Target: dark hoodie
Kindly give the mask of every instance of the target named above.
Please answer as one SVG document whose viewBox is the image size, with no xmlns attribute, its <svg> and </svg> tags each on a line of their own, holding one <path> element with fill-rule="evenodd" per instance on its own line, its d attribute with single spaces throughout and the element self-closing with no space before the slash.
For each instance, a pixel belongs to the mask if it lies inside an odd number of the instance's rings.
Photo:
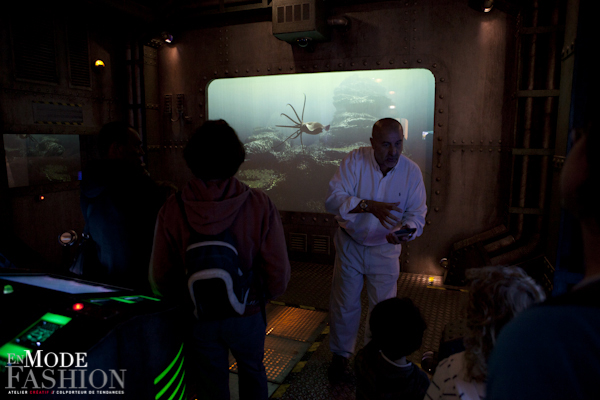
<svg viewBox="0 0 600 400">
<path fill-rule="evenodd" d="M 101 160 L 93 163 L 83 173 L 81 185 L 81 208 L 88 231 L 97 245 L 99 262 L 103 265 L 101 270 L 84 271 L 84 277 L 139 290 L 149 291 L 149 284 L 147 274 L 157 213 L 164 201 L 164 193 L 142 168 L 121 160 Z"/>
<path fill-rule="evenodd" d="M 242 271 L 253 268 L 254 276 L 258 278 L 267 299 L 279 296 L 285 291 L 290 277 L 290 268 L 282 224 L 277 209 L 265 193 L 256 189 L 252 189 L 234 177 L 227 180 L 203 182 L 200 178 L 191 180 L 182 191 L 182 197 L 190 224 L 199 234 L 214 235 L 220 233 L 229 227 L 236 241 Z M 190 233 L 184 220 L 175 196 L 171 196 L 160 210 L 157 221 L 150 271 L 150 280 L 155 293 L 177 299 L 185 299 L 189 297 L 186 285 L 186 274 L 183 261 Z M 261 309 L 256 306 L 248 306 L 245 315 L 253 315 Z M 249 301 L 256 300 L 256 285 L 249 295 Z"/>
<path fill-rule="evenodd" d="M 357 380 L 356 400 L 420 400 L 424 398 L 430 383 L 427 374 L 414 364 L 410 363 L 406 366 L 397 366 L 384 359 L 375 342 L 372 340 L 358 352 L 355 358 L 355 369 Z"/>
</svg>

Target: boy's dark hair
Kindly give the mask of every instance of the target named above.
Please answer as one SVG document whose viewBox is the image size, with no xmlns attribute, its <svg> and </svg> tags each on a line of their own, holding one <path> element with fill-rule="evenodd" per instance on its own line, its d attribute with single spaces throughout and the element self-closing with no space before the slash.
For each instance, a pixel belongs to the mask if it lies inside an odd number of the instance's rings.
<svg viewBox="0 0 600 400">
<path fill-rule="evenodd" d="M 419 310 L 409 298 L 390 298 L 379 303 L 374 307 L 371 313 L 369 322 L 372 335 L 372 340 L 388 359 L 393 360 L 401 359 L 399 358 L 409 355 L 421 347 L 424 332 L 427 326 Z"/>
<path fill-rule="evenodd" d="M 98 147 L 99 155 L 103 158 L 107 158 L 111 144 L 116 143 L 123 145 L 127 144 L 129 138 L 128 134 L 128 130 L 133 128 L 128 123 L 121 121 L 115 121 L 104 124 L 98 135 Z"/>
<path fill-rule="evenodd" d="M 204 123 L 192 136 L 184 150 L 184 158 L 193 175 L 203 180 L 227 179 L 235 175 L 245 158 L 245 150 L 236 133 L 224 120 L 211 120 Z"/>
</svg>

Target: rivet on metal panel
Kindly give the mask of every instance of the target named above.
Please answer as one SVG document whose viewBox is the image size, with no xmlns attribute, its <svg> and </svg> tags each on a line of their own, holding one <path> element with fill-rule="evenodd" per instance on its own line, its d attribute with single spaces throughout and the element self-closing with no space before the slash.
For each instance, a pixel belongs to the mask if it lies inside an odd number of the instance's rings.
<svg viewBox="0 0 600 400">
<path fill-rule="evenodd" d="M 437 68 L 437 64 L 435 63 L 433 64 L 432 65 L 433 68 Z"/>
<path fill-rule="evenodd" d="M 435 207 L 434 210 L 434 211 L 438 212 L 439 211 L 439 207 Z"/>
<path fill-rule="evenodd" d="M 363 64 L 365 67 L 367 65 L 367 61 L 364 61 Z"/>
<path fill-rule="evenodd" d="M 317 219 L 316 217 L 315 217 L 313 217 L 313 221 L 315 221 L 316 223 Z"/>
<path fill-rule="evenodd" d="M 294 68 L 294 66 L 290 66 L 290 68 L 288 69 L 293 70 Z"/>
<path fill-rule="evenodd" d="M 316 65 L 313 65 L 314 70 L 315 69 L 319 67 L 315 64 Z"/>
<path fill-rule="evenodd" d="M 445 78 L 440 78 L 440 82 L 445 82 Z"/>
<path fill-rule="evenodd" d="M 442 154 L 442 150 L 438 150 L 437 152 L 440 156 Z"/>
<path fill-rule="evenodd" d="M 268 66 L 267 71 L 271 71 L 271 68 L 269 67 Z"/>
<path fill-rule="evenodd" d="M 436 195 L 439 195 L 440 193 L 439 189 L 438 191 L 435 192 Z"/>
<path fill-rule="evenodd" d="M 437 138 L 438 141 L 442 141 L 443 139 L 440 137 Z"/>
<path fill-rule="evenodd" d="M 338 63 L 338 67 L 342 67 L 343 64 L 342 63 Z"/>
<path fill-rule="evenodd" d="M 441 168 L 442 166 L 441 162 L 440 164 L 439 162 L 437 165 L 437 168 Z"/>
<path fill-rule="evenodd" d="M 460 150 L 464 153 L 465 151 L 465 149 Z"/>
<path fill-rule="evenodd" d="M 490 147 L 489 152 L 492 152 L 492 149 Z"/>
<path fill-rule="evenodd" d="M 394 64 L 394 60 L 390 60 L 389 63 L 390 64 Z"/>
<path fill-rule="evenodd" d="M 437 182 L 441 181 L 441 178 L 440 177 L 436 177 L 436 181 L 439 181 Z"/>
<path fill-rule="evenodd" d="M 417 59 L 417 63 L 422 63 L 422 60 L 421 59 Z"/>
<path fill-rule="evenodd" d="M 236 68 L 235 73 L 238 73 L 240 71 L 237 69 Z"/>
<path fill-rule="evenodd" d="M 227 74 L 230 72 L 227 70 L 224 71 L 226 75 Z"/>
<path fill-rule="evenodd" d="M 438 112 L 439 113 L 443 113 L 443 109 L 439 109 Z"/>
<path fill-rule="evenodd" d="M 377 60 L 376 65 L 380 65 L 381 63 L 382 62 L 378 61 Z"/>
<path fill-rule="evenodd" d="M 279 65 L 278 70 L 281 71 L 282 69 L 281 65 L 280 67 Z"/>
<path fill-rule="evenodd" d="M 214 75 L 217 75 L 219 73 L 216 71 L 214 71 Z"/>
<path fill-rule="evenodd" d="M 260 72 L 260 69 L 256 68 L 258 69 L 255 71 Z"/>
<path fill-rule="evenodd" d="M 403 64 L 407 64 L 409 62 L 407 60 L 403 60 Z"/>
<path fill-rule="evenodd" d="M 329 219 L 327 218 L 325 218 L 325 222 L 329 222 Z"/>
<path fill-rule="evenodd" d="M 431 220 L 427 220 L 426 224 L 427 222 L 427 225 L 430 225 L 431 224 Z"/>
<path fill-rule="evenodd" d="M 250 72 L 249 71 L 249 69 L 246 69 L 246 73 Z"/>
<path fill-rule="evenodd" d="M 456 140 L 451 141 L 454 143 L 456 143 Z"/>
</svg>

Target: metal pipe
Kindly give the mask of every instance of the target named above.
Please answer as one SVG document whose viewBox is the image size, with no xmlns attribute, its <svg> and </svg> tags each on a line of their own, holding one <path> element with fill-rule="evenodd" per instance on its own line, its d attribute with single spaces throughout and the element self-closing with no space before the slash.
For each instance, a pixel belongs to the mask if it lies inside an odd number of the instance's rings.
<svg viewBox="0 0 600 400">
<path fill-rule="evenodd" d="M 511 235 L 510 235 L 484 246 L 484 250 L 488 253 L 491 253 L 499 250 L 515 243 L 515 238 Z"/>
<path fill-rule="evenodd" d="M 535 250 L 539 242 L 539 235 L 536 235 L 529 243 L 514 250 L 500 255 L 489 260 L 491 265 L 508 265 L 512 264 L 521 259 L 525 257 Z"/>
</svg>

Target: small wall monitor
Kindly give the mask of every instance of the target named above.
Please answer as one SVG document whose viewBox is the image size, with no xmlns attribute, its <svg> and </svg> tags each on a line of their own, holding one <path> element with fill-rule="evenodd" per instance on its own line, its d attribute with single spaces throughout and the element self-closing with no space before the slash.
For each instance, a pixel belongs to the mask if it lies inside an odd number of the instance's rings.
<svg viewBox="0 0 600 400">
<path fill-rule="evenodd" d="M 9 188 L 69 182 L 78 180 L 81 168 L 79 135 L 43 134 L 3 134 L 6 167 Z"/>
</svg>

